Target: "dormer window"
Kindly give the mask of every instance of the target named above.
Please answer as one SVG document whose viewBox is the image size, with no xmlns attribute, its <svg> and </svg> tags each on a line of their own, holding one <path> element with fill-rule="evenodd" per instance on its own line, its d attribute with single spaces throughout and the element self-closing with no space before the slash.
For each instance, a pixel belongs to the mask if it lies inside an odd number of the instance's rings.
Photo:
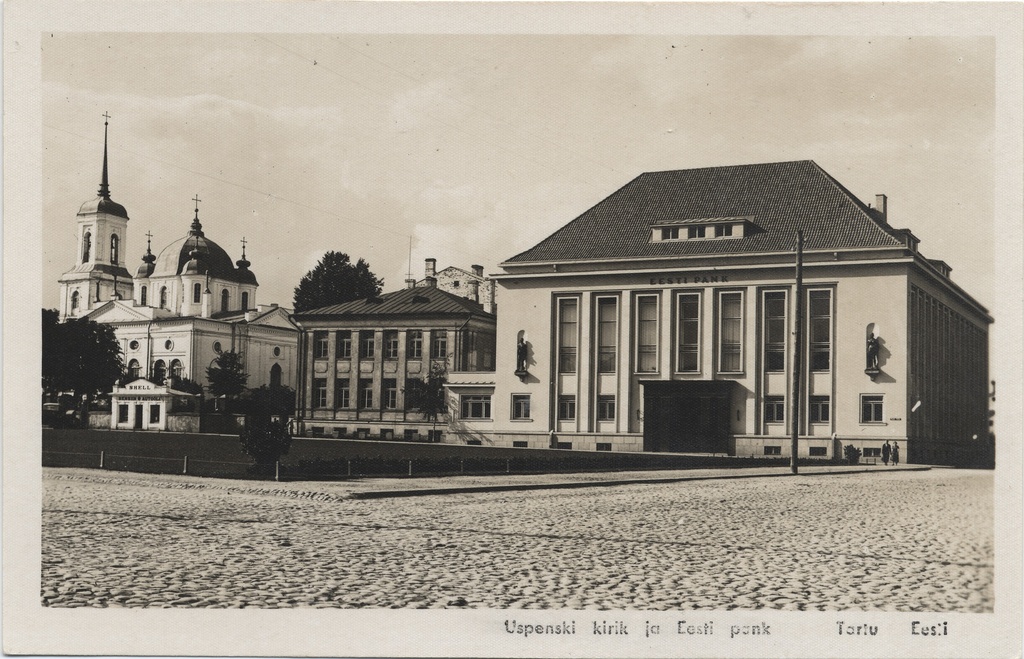
<svg viewBox="0 0 1024 659">
<path fill-rule="evenodd" d="M 691 219 L 663 222 L 652 227 L 652 242 L 687 240 L 706 240 L 740 238 L 748 235 L 752 225 L 749 217 L 724 217 L 722 218 Z"/>
</svg>

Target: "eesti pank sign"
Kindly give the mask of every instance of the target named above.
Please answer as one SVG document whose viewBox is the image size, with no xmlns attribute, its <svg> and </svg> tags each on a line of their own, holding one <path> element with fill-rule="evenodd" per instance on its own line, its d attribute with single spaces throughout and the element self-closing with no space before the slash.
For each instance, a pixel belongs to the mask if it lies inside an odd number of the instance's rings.
<svg viewBox="0 0 1024 659">
<path fill-rule="evenodd" d="M 655 277 L 650 277 L 650 285 L 677 285 L 698 284 L 729 283 L 729 276 L 720 274 L 711 274 L 703 273 L 691 274 L 681 274 L 663 275 Z"/>
</svg>

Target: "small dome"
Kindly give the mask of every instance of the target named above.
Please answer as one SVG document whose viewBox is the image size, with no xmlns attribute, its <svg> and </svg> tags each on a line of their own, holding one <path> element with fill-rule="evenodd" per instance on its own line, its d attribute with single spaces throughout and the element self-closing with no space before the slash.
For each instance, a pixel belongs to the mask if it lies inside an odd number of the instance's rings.
<svg viewBox="0 0 1024 659">
<path fill-rule="evenodd" d="M 104 213 L 129 220 L 125 207 L 107 197 L 99 196 L 97 198 L 83 203 L 77 215 L 88 215 L 100 213 Z"/>
</svg>

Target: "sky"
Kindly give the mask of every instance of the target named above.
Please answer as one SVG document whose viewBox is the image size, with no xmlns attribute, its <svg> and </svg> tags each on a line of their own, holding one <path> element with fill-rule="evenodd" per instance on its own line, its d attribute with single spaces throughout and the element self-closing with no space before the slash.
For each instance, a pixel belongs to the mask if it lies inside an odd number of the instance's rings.
<svg viewBox="0 0 1024 659">
<path fill-rule="evenodd" d="M 60 275 L 74 265 L 77 209 L 95 196 L 101 174 L 104 113 L 109 113 L 110 196 L 128 210 L 127 269 L 136 272 L 151 231 L 154 253 L 189 231 L 197 194 L 204 233 L 237 260 L 245 237 L 247 258 L 260 282 L 257 301 L 291 307 L 294 287 L 328 249 L 365 259 L 389 292 L 403 287 L 407 271 L 422 279 L 424 258 L 437 258 L 438 267 L 482 265 L 487 273 L 500 272 L 500 262 L 526 250 L 643 172 L 811 158 L 866 204 L 881 192 L 888 196 L 890 224 L 919 236 L 923 255 L 950 263 L 954 280 L 990 309 L 994 298 L 994 221 L 995 41 L 985 37 L 543 36 L 124 33 L 47 33 L 42 36 L 43 305 L 57 307 Z"/>
</svg>

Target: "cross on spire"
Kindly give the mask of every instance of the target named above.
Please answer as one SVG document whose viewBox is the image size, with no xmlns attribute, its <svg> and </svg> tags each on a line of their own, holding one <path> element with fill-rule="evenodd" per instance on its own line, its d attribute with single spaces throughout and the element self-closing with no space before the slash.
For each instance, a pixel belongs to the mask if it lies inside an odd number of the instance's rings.
<svg viewBox="0 0 1024 659">
<path fill-rule="evenodd" d="M 193 235 L 197 235 L 202 236 L 202 226 L 199 220 L 198 215 L 198 205 L 201 200 L 200 199 L 197 193 L 193 200 L 195 203 L 195 215 L 191 227 L 190 233 Z"/>
<path fill-rule="evenodd" d="M 111 114 L 110 116 L 109 113 L 105 111 L 106 112 L 102 115 L 106 120 L 110 120 L 108 119 L 111 118 Z M 107 123 L 107 121 L 105 121 L 105 126 Z"/>
<path fill-rule="evenodd" d="M 196 204 L 196 212 L 198 209 L 198 204 L 201 200 L 198 198 L 198 194 L 196 194 L 196 195 L 193 199 L 193 200 Z"/>
</svg>

